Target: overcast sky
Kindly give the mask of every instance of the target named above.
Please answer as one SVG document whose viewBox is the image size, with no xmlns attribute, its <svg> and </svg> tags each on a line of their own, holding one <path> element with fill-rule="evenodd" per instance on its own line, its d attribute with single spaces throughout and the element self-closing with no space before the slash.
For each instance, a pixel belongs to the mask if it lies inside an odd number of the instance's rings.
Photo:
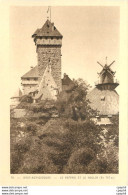
<svg viewBox="0 0 128 195">
<path fill-rule="evenodd" d="M 107 55 L 108 58 L 108 64 L 110 64 L 113 60 L 117 61 L 113 64 L 112 69 L 117 72 L 116 76 L 118 79 L 119 55 L 119 36 L 120 28 L 119 24 L 120 18 L 119 7 L 104 7 L 94 6 L 90 7 L 86 6 L 62 7 L 57 6 L 51 8 L 51 20 L 63 36 L 62 45 L 62 77 L 63 73 L 67 73 L 70 78 L 82 78 L 86 81 L 93 86 L 94 82 L 98 80 L 97 72 L 100 72 L 102 68 L 97 63 L 98 60 L 101 64 L 105 64 L 105 59 Z M 47 7 L 23 7 L 11 7 L 10 12 L 10 76 L 11 86 L 13 86 L 12 92 L 17 89 L 20 83 L 20 77 L 30 70 L 30 66 L 34 66 L 37 65 L 37 60 L 36 47 L 32 38 L 31 37 L 37 28 L 41 28 L 47 19 Z"/>
</svg>

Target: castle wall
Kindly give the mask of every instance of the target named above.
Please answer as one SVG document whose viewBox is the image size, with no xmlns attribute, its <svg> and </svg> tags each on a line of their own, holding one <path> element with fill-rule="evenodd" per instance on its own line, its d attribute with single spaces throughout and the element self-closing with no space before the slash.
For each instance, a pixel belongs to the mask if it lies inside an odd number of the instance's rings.
<svg viewBox="0 0 128 195">
<path fill-rule="evenodd" d="M 37 85 L 35 84 L 36 85 L 30 84 L 25 84 L 27 85 L 22 85 L 23 95 L 27 95 L 31 92 L 37 89 Z"/>
<path fill-rule="evenodd" d="M 59 91 L 61 91 L 62 88 L 61 83 L 61 46 L 59 45 L 38 45 L 37 48 L 38 61 L 38 65 L 39 75 L 40 77 L 43 76 L 45 70 L 47 65 L 50 64 L 51 66 L 51 73 L 57 85 Z"/>
</svg>

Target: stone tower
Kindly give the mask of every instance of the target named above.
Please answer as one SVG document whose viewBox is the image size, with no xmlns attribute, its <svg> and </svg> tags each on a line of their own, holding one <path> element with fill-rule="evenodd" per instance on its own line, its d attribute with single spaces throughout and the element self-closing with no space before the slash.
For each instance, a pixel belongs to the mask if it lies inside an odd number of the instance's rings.
<svg viewBox="0 0 128 195">
<path fill-rule="evenodd" d="M 61 34 L 56 28 L 54 25 L 55 24 L 50 22 L 52 21 L 47 20 L 41 29 L 37 29 L 35 32 L 32 36 L 32 37 L 34 40 L 36 46 L 37 58 L 38 62 L 39 80 L 40 81 L 42 77 L 47 66 L 50 64 L 51 68 L 51 73 L 54 80 L 57 86 L 59 93 L 62 89 L 61 82 L 61 52 L 62 40 L 63 36 Z"/>
</svg>

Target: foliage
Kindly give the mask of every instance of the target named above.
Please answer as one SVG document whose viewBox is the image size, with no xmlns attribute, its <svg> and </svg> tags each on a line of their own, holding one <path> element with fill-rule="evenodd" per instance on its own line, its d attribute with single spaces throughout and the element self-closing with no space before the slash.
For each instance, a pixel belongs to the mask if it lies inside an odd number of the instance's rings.
<svg viewBox="0 0 128 195">
<path fill-rule="evenodd" d="M 20 102 L 18 106 L 16 107 L 19 109 L 29 109 L 29 108 L 31 105 L 33 101 L 32 97 L 29 95 L 23 95 L 25 96 L 21 96 L 19 100 Z"/>
<path fill-rule="evenodd" d="M 74 87 L 70 92 L 63 92 L 58 96 L 58 100 L 56 102 L 47 100 L 32 104 L 30 96 L 22 98 L 18 108 L 26 108 L 27 113 L 25 118 L 13 119 L 11 116 L 11 173 L 20 173 L 33 174 L 37 173 L 48 174 L 69 174 L 67 173 L 74 174 L 83 173 L 87 174 L 100 173 L 118 173 L 118 149 L 119 119 L 116 115 L 112 120 L 112 125 L 108 127 L 102 128 L 101 126 L 97 126 L 90 118 L 97 113 L 91 109 L 87 100 L 86 96 L 90 86 L 85 83 L 82 79 L 79 79 L 74 81 Z M 61 117 L 51 118 L 54 113 Z"/>
<path fill-rule="evenodd" d="M 87 162 L 88 160 L 88 165 L 93 162 L 94 158 L 96 162 L 96 155 L 99 151 L 100 147 L 99 146 L 98 138 L 100 139 L 99 135 L 101 130 L 98 126 L 95 130 L 95 125 L 92 121 L 84 122 L 77 122 L 71 119 L 69 120 L 65 119 L 52 119 L 47 122 L 42 131 L 36 131 L 36 134 L 32 134 L 25 139 L 31 139 L 31 142 L 29 150 L 24 150 L 21 145 L 22 150 L 15 153 L 19 153 L 18 157 L 21 159 L 17 161 L 19 164 L 19 170 L 16 170 L 20 173 L 68 173 L 69 169 L 73 174 L 77 171 L 75 167 L 76 158 L 80 158 L 79 165 L 80 166 L 84 167 L 81 169 L 78 168 L 78 173 L 83 170 L 87 174 L 90 168 L 87 169 Z M 22 151 L 24 151 L 24 158 L 22 155 Z M 86 159 L 82 157 L 85 153 Z M 68 167 L 72 166 L 70 164 L 74 165 L 71 169 Z M 97 169 L 96 164 L 94 168 L 92 169 Z M 12 163 L 12 168 L 14 165 Z M 90 156 L 87 154 L 90 153 Z M 80 153 L 79 155 L 79 151 L 81 151 Z M 75 158 L 73 157 L 75 154 Z M 17 142 L 16 147 L 17 149 Z M 27 140 L 26 141 L 27 144 Z"/>
<path fill-rule="evenodd" d="M 114 144 L 114 145 L 118 147 L 119 145 L 119 115 L 115 115 L 117 116 L 113 116 L 111 120 L 112 125 L 109 127 L 108 131 L 106 136 L 108 141 L 109 141 L 113 140 Z"/>
<path fill-rule="evenodd" d="M 32 103 L 33 101 L 32 97 L 29 95 L 25 95 L 20 97 L 20 102 L 23 102 Z"/>
<path fill-rule="evenodd" d="M 60 114 L 60 116 L 62 116 L 65 118 L 71 118 L 74 120 L 78 121 L 79 119 L 84 120 L 88 118 L 89 118 L 95 114 L 95 111 L 91 109 L 89 105 L 89 101 L 86 98 L 87 93 L 90 87 L 90 85 L 86 84 L 86 83 L 83 79 L 79 79 L 77 80 L 73 80 L 74 84 L 74 88 L 70 91 L 70 93 L 63 91 L 62 92 L 58 97 L 58 99 L 56 103 L 56 106 Z"/>
</svg>

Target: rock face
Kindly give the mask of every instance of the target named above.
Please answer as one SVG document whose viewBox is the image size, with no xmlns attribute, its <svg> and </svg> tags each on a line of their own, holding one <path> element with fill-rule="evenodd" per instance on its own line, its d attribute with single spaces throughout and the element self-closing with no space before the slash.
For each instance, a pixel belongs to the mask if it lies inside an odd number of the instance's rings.
<svg viewBox="0 0 128 195">
<path fill-rule="evenodd" d="M 37 89 L 38 91 L 37 95 L 33 98 L 36 100 L 55 100 L 57 99 L 58 89 L 57 85 L 51 73 L 51 65 L 48 65 L 45 70 L 41 80 L 38 88 Z"/>
</svg>

